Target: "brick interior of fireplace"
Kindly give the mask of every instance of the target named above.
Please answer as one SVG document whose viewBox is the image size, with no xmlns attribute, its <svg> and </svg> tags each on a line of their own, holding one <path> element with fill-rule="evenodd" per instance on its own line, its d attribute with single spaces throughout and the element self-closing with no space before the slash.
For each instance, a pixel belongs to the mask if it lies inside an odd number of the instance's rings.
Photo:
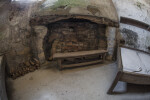
<svg viewBox="0 0 150 100">
<path fill-rule="evenodd" d="M 107 48 L 107 43 L 105 34 L 106 28 L 106 26 L 101 24 L 97 24 L 92 22 L 88 20 L 78 19 L 66 19 L 68 20 L 64 20 L 53 23 L 49 23 L 51 24 L 47 25 L 48 29 L 48 32 L 46 38 L 45 36 L 45 40 L 44 45 L 46 58 L 48 58 L 54 54 L 55 53 L 64 53 L 69 52 L 86 51 L 103 49 L 106 50 Z"/>
</svg>

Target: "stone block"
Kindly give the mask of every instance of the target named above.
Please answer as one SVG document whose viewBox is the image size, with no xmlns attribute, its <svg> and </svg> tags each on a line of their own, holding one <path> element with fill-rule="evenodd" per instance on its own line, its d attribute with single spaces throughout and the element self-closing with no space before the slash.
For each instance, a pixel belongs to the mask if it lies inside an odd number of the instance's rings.
<svg viewBox="0 0 150 100">
<path fill-rule="evenodd" d="M 35 32 L 38 37 L 44 39 L 45 35 L 46 36 L 48 28 L 47 30 L 47 27 L 43 26 L 36 26 L 33 28 Z"/>
<path fill-rule="evenodd" d="M 116 38 L 115 40 L 116 36 L 116 28 L 114 27 L 107 27 L 106 30 L 107 44 L 107 48 L 109 55 L 109 56 L 113 56 L 115 45 L 116 47 Z"/>
<path fill-rule="evenodd" d="M 45 55 L 43 51 L 42 53 L 38 54 L 40 64 L 44 64 L 46 60 L 45 59 Z"/>
</svg>

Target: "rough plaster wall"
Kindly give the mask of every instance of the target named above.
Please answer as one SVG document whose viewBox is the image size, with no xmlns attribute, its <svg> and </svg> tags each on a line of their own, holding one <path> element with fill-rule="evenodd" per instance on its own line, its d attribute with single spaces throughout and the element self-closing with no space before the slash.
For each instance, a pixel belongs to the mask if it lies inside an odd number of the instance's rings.
<svg viewBox="0 0 150 100">
<path fill-rule="evenodd" d="M 138 20 L 144 22 L 148 24 L 150 23 L 150 0 L 113 0 L 114 4 L 115 5 L 119 16 L 129 17 L 130 18 Z"/>
<path fill-rule="evenodd" d="M 150 24 L 150 0 L 113 0 L 114 3 L 118 12 L 119 16 L 127 17 L 130 18 L 138 20 L 148 24 Z M 139 49 L 146 51 L 150 51 L 146 48 L 148 48 L 149 45 L 150 47 L 150 32 L 143 30 L 143 29 L 128 25 L 124 24 L 121 24 L 120 27 L 120 31 L 125 28 L 134 31 L 132 32 L 136 32 L 138 36 L 138 38 L 137 42 L 134 47 L 136 48 Z M 133 41 L 132 39 L 134 38 L 123 38 L 127 41 Z M 125 45 L 128 46 L 132 47 L 134 46 L 132 46 L 128 44 Z"/>
<path fill-rule="evenodd" d="M 126 41 L 132 41 L 133 39 L 134 38 L 136 38 L 136 33 L 135 35 L 136 32 L 138 36 L 137 37 L 137 43 L 136 40 L 134 46 L 126 42 L 126 47 L 127 46 L 134 47 L 141 50 L 148 51 L 149 51 L 148 48 L 150 45 L 150 32 L 140 28 L 138 28 L 134 26 L 129 25 L 121 24 L 120 31 L 121 29 L 121 33 L 122 35 L 125 40 Z M 135 32 L 135 34 L 134 32 L 132 37 L 134 37 L 132 38 L 127 38 L 129 37 L 124 37 L 122 31 L 123 29 L 127 29 L 132 31 Z"/>
<path fill-rule="evenodd" d="M 9 69 L 8 67 L 8 73 L 12 73 L 13 72 L 17 69 L 19 68 L 17 67 L 21 65 L 19 64 L 25 62 L 29 59 L 30 59 L 30 30 L 29 23 L 28 19 L 29 21 L 28 13 L 29 15 L 29 10 L 30 6 L 23 5 L 19 4 L 15 5 L 17 4 L 12 4 L 10 7 L 8 18 L 9 22 L 9 28 L 10 32 L 9 35 L 10 33 L 9 39 L 11 42 L 10 46 L 11 48 L 6 55 L 8 65 Z"/>
<path fill-rule="evenodd" d="M 5 85 L 5 66 L 3 61 L 3 57 L 1 55 L 0 58 L 0 100 L 8 100 L 7 97 Z"/>
<path fill-rule="evenodd" d="M 0 5 L 1 8 L 0 11 L 1 16 L 0 17 L 0 54 L 1 55 L 5 53 L 6 53 L 6 57 L 8 65 L 7 70 L 7 71 L 9 74 L 19 69 L 21 63 L 23 63 L 27 61 L 31 58 L 31 50 L 30 46 L 31 34 L 31 29 L 29 25 L 29 21 L 31 13 L 34 12 L 35 9 L 37 4 L 27 4 L 15 3 L 9 4 L 11 3 L 4 2 L 3 5 Z"/>
<path fill-rule="evenodd" d="M 30 37 L 30 33 L 29 20 L 31 13 L 35 11 L 37 5 L 36 3 L 30 4 L 22 3 L 24 4 L 18 3 L 16 3 L 17 7 L 16 8 L 11 5 L 15 5 L 15 4 L 15 3 L 10 4 L 10 2 L 6 2 L 9 0 L 4 1 L 2 3 L 0 0 L 0 55 L 13 49 L 13 44 L 20 44 L 25 46 L 25 47 L 27 46 L 29 41 L 25 41 Z"/>
<path fill-rule="evenodd" d="M 8 7 L 7 3 L 1 2 L 0 0 L 0 55 L 9 49 L 8 42 L 9 33 L 9 29 L 6 27 L 8 27 L 7 23 L 8 25 L 8 22 L 6 18 L 7 18 L 8 11 L 7 7 Z M 0 56 L 0 100 L 7 100 L 7 98 L 5 86 L 5 66 L 2 65 L 2 58 L 4 57 Z M 6 42 L 8 43 L 5 43 Z"/>
<path fill-rule="evenodd" d="M 107 58 L 108 60 L 112 60 L 113 54 L 114 56 L 114 51 L 116 44 L 116 28 L 114 27 L 107 27 L 106 29 L 107 43 L 108 48 L 107 46 L 108 54 L 109 54 Z"/>
<path fill-rule="evenodd" d="M 9 39 L 10 33 L 8 22 L 8 18 L 7 20 L 8 16 L 9 9 L 8 11 L 9 4 L 7 3 L 0 2 L 0 55 L 5 52 L 9 49 L 10 49 L 9 45 L 10 43 Z"/>
</svg>

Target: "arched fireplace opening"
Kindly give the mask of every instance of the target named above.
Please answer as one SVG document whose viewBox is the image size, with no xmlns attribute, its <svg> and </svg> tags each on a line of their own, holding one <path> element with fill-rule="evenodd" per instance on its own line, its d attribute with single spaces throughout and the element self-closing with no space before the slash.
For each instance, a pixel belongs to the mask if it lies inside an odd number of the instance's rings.
<svg viewBox="0 0 150 100">
<path fill-rule="evenodd" d="M 76 52 L 81 51 L 99 50 L 106 50 L 107 48 L 107 40 L 105 34 L 106 29 L 106 25 L 102 24 L 98 24 L 85 19 L 79 19 L 72 18 L 68 19 L 62 20 L 47 24 L 46 26 L 48 31 L 44 39 L 43 46 L 46 59 L 47 60 L 52 60 L 52 58 L 53 54 L 58 53 Z"/>
</svg>

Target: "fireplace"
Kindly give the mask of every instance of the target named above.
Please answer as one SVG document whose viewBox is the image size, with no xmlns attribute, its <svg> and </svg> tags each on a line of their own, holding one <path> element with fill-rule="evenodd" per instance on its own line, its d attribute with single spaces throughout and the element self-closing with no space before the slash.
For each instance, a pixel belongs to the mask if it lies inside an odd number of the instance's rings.
<svg viewBox="0 0 150 100">
<path fill-rule="evenodd" d="M 67 64 L 72 64 L 73 66 L 77 65 L 78 66 L 84 66 L 88 64 L 95 64 L 103 61 L 106 57 L 107 50 L 108 52 L 107 58 L 112 60 L 112 57 L 115 45 L 115 41 L 116 23 L 108 19 L 104 18 L 100 18 L 91 16 L 75 15 L 62 16 L 62 15 L 58 16 L 54 16 L 50 15 L 51 16 L 35 16 L 32 18 L 30 20 L 31 33 L 29 37 L 29 50 L 27 54 L 29 54 L 29 56 L 25 56 L 25 60 L 24 60 L 17 58 L 15 60 L 20 62 L 14 62 L 18 65 L 14 68 L 14 67 L 10 68 L 10 67 L 7 69 L 10 76 L 15 79 L 15 78 L 23 75 L 30 72 L 34 71 L 47 62 L 49 62 L 58 61 L 58 65 L 61 67 L 62 63 Z M 54 55 L 60 53 L 61 53 L 61 57 L 64 54 L 69 55 L 73 53 L 74 56 L 70 57 L 64 57 L 60 59 L 58 59 L 58 54 L 56 58 L 55 59 Z M 12 66 L 10 64 L 14 64 L 11 59 L 12 58 L 8 58 L 7 56 L 8 66 Z M 8 54 L 10 55 L 14 56 L 16 55 Z M 62 66 L 67 66 L 68 68 L 68 65 L 64 65 Z M 84 55 L 81 54 L 83 53 Z"/>
<path fill-rule="evenodd" d="M 32 50 L 33 57 L 39 59 L 40 63 L 45 63 L 45 61 L 54 61 L 54 60 L 58 61 L 59 66 L 61 66 L 65 61 L 65 64 L 71 64 L 75 66 L 74 64 L 78 64 L 77 66 L 82 65 L 80 66 L 88 64 L 85 62 L 90 62 L 90 64 L 94 64 L 100 62 L 102 62 L 105 58 L 107 51 L 107 45 L 108 47 L 106 32 L 106 25 L 102 23 L 96 23 L 92 20 L 85 19 L 81 18 L 62 18 L 64 19 L 59 19 L 56 21 L 48 22 L 50 21 L 45 21 L 43 26 L 36 26 L 32 27 L 33 29 L 32 46 L 30 47 L 34 48 Z M 64 57 L 63 55 L 69 55 Z"/>
<path fill-rule="evenodd" d="M 36 6 L 37 5 L 30 6 L 25 9 L 18 9 L 18 13 L 26 15 L 25 16 L 19 15 L 14 12 L 11 14 L 15 14 L 13 18 L 11 16 L 11 26 L 9 31 L 12 35 L 13 45 L 11 47 L 12 49 L 7 53 L 6 57 L 6 61 L 8 65 L 7 71 L 10 76 L 14 78 L 21 76 L 25 74 L 33 71 L 41 67 L 48 62 L 53 62 L 57 58 L 56 54 L 62 55 L 67 53 L 75 56 L 75 53 L 80 54 L 80 56 L 84 54 L 89 56 L 83 57 L 74 57 L 77 59 L 68 58 L 66 59 L 72 62 L 76 62 L 93 60 L 101 58 L 102 60 L 102 55 L 99 55 L 101 50 L 108 51 L 106 58 L 112 60 L 114 53 L 116 42 L 116 37 L 117 29 L 119 26 L 117 14 L 113 4 L 111 0 L 105 0 L 109 3 L 108 5 L 99 0 L 94 2 L 90 0 L 87 2 L 82 0 L 83 3 L 75 4 L 78 2 L 68 1 L 71 3 L 64 2 L 68 4 L 62 4 L 58 1 L 49 0 L 50 2 L 44 2 Z M 94 55 L 90 54 L 94 52 Z M 83 4 L 85 5 L 79 5 Z M 102 8 L 105 7 L 105 9 Z"/>
<path fill-rule="evenodd" d="M 44 44 L 43 42 L 44 48 L 45 56 L 47 60 L 51 60 L 53 54 L 58 53 L 76 52 L 81 51 L 99 50 L 106 50 L 107 48 L 107 40 L 105 35 L 106 27 L 106 26 L 102 24 L 98 24 L 90 21 L 89 20 L 77 19 L 65 19 L 67 20 L 63 20 L 48 24 L 47 27 L 48 31 L 44 39 Z"/>
</svg>

